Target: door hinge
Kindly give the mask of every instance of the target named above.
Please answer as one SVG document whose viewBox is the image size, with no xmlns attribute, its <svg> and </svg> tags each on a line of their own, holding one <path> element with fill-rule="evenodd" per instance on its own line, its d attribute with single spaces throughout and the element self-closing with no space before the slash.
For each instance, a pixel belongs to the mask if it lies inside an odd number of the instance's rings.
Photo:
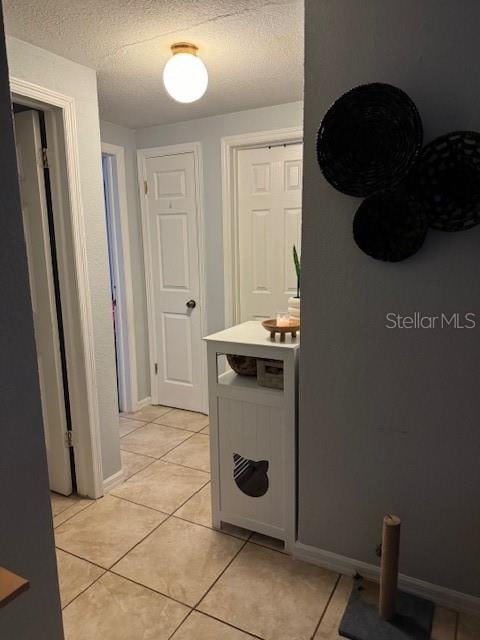
<svg viewBox="0 0 480 640">
<path fill-rule="evenodd" d="M 144 180 L 144 192 L 146 196 L 148 193 L 148 184 L 146 180 Z"/>
<path fill-rule="evenodd" d="M 69 448 L 73 448 L 73 432 L 70 430 L 65 432 L 65 438 L 66 446 Z"/>
<path fill-rule="evenodd" d="M 159 374 L 158 373 L 158 363 L 155 363 L 154 367 L 155 375 Z"/>
<path fill-rule="evenodd" d="M 47 148 L 42 148 L 42 159 L 43 167 L 44 169 L 48 169 L 49 167 L 48 163 Z"/>
</svg>

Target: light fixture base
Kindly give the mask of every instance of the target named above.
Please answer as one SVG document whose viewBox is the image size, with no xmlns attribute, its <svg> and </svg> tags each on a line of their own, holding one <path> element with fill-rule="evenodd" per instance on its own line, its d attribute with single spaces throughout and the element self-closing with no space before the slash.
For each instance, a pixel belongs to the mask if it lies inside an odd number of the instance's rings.
<svg viewBox="0 0 480 640">
<path fill-rule="evenodd" d="M 184 42 L 180 42 L 172 45 L 171 47 L 172 55 L 179 53 L 188 53 L 193 55 L 197 55 L 198 51 L 198 47 L 191 43 Z"/>
</svg>

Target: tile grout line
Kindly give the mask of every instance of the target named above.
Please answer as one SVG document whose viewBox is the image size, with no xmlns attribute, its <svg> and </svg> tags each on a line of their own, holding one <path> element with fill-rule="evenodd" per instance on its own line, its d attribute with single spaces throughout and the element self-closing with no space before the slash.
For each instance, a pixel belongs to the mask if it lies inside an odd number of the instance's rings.
<svg viewBox="0 0 480 640">
<path fill-rule="evenodd" d="M 52 518 L 52 519 L 60 515 L 75 505 L 71 504 L 63 509 L 57 513 L 53 513 L 53 506 L 51 506 Z M 62 494 L 58 494 L 50 490 L 50 502 L 52 499 L 52 493 L 56 496 L 58 495 L 67 499 L 71 497 L 69 496 L 63 496 Z"/>
<path fill-rule="evenodd" d="M 139 419 L 138 417 L 134 417 L 136 413 L 140 413 L 143 409 L 140 409 L 135 412 L 127 412 L 128 414 L 127 416 L 125 412 L 119 412 L 119 418 L 121 417 L 129 420 L 133 420 L 145 422 L 149 422 L 147 421 Z M 157 417 L 161 417 L 174 410 L 176 409 L 172 407 L 168 408 L 166 408 L 166 411 Z M 160 406 L 158 405 L 146 405 L 152 407 L 156 406 Z"/>
<path fill-rule="evenodd" d="M 83 593 L 91 587 L 106 573 L 110 573 L 116 576 L 127 580 L 153 592 L 159 594 L 187 607 L 189 606 L 169 596 L 124 576 L 113 570 L 115 566 L 140 544 L 153 533 L 172 516 L 168 515 L 164 520 L 163 520 L 119 558 L 113 562 L 114 563 L 107 568 L 103 567 L 71 552 L 56 546 L 56 548 L 66 552 L 80 559 L 88 562 L 104 570 L 103 574 L 83 591 L 80 593 Z M 71 602 L 77 599 L 80 594 L 77 595 Z"/>
<path fill-rule="evenodd" d="M 150 535 L 155 531 L 165 522 L 171 517 L 170 515 L 148 507 L 143 507 L 157 513 L 161 513 L 167 517 L 163 520 L 144 536 L 127 551 L 118 559 L 113 562 L 110 566 L 106 568 L 84 557 L 75 554 L 71 551 L 65 549 L 58 545 L 55 539 L 55 548 L 68 553 L 78 558 L 105 570 L 111 572 L 111 569 L 127 555 L 131 551 L 142 542 Z M 112 496 L 119 500 L 123 499 Z M 142 505 L 135 505 L 138 506 L 144 506 Z"/>
<path fill-rule="evenodd" d="M 286 555 L 284 551 L 277 550 L 260 543 L 250 540 L 251 537 L 254 532 L 244 529 L 245 531 L 249 531 L 249 536 L 245 538 L 225 530 L 215 528 L 178 515 L 177 512 L 181 509 L 192 499 L 204 489 L 211 481 L 209 478 L 202 486 L 193 493 L 171 513 L 159 509 L 134 500 L 133 499 L 111 493 L 111 495 L 116 498 L 132 504 L 150 509 L 163 514 L 204 528 L 208 530 L 217 532 L 244 541 L 248 541 L 258 546 Z M 199 470 L 188 467 L 185 467 L 194 470 Z M 168 464 L 175 464 L 173 463 L 165 463 Z M 237 528 L 242 529 L 242 527 Z"/>
<path fill-rule="evenodd" d="M 249 631 L 245 631 L 245 630 L 232 624 L 232 623 L 228 622 L 209 613 L 196 609 L 194 609 L 195 612 L 205 616 L 223 624 L 240 632 L 258 640 L 264 640 L 266 639 L 256 634 Z"/>
<path fill-rule="evenodd" d="M 187 430 L 179 429 L 178 430 L 184 431 L 191 434 L 191 435 L 174 447 L 163 454 L 163 456 L 159 458 L 156 458 L 147 454 L 139 454 L 130 450 L 121 448 L 121 441 L 120 444 L 120 450 L 125 452 L 134 454 L 149 458 L 151 462 L 141 469 L 137 471 L 123 481 L 122 484 L 129 481 L 129 480 L 142 471 L 146 470 L 148 468 L 153 464 L 161 460 L 165 464 L 177 464 L 182 467 L 192 470 L 199 471 L 210 474 L 211 473 L 194 467 L 190 467 L 186 465 L 174 463 L 162 459 L 167 455 L 173 451 L 179 446 L 190 439 L 199 432 L 192 432 Z M 97 503 L 100 500 L 112 492 L 108 492 L 108 494 L 106 494 L 100 498 L 96 499 L 91 499 L 92 503 L 86 506 L 79 511 L 71 515 L 62 522 L 57 525 L 53 525 L 54 530 L 59 527 L 86 509 Z M 76 505 L 71 505 L 56 515 L 54 515 L 52 510 L 52 521 L 66 511 Z M 139 427 L 130 433 L 120 437 L 120 441 L 125 437 L 130 434 L 148 424 L 157 424 L 155 423 L 146 423 L 140 427 Z M 202 435 L 206 435 L 209 437 L 207 433 Z M 185 504 L 183 503 L 179 508 Z M 159 425 L 162 426 L 168 426 L 166 425 Z M 144 504 L 139 506 L 145 506 Z M 192 494 L 191 498 L 192 496 L 196 494 Z M 114 491 L 115 487 L 112 491 Z"/>
<path fill-rule="evenodd" d="M 128 420 L 132 422 L 142 422 L 142 424 L 123 436 L 120 436 L 121 438 L 141 428 L 150 424 L 153 424 L 183 431 L 187 431 L 191 433 L 200 433 L 209 426 L 209 422 L 200 428 L 196 431 L 182 427 L 176 426 L 169 424 L 165 424 L 162 422 L 156 422 L 173 411 L 173 409 L 163 414 L 154 420 L 150 420 L 146 421 L 134 418 L 130 418 L 123 416 L 119 414 L 119 418 L 123 418 Z M 207 420 L 210 417 L 206 416 Z"/>
<path fill-rule="evenodd" d="M 111 494 L 114 497 L 120 500 L 143 507 L 168 516 L 168 518 L 174 518 L 203 528 L 212 531 L 226 535 L 242 541 L 247 541 L 258 546 L 274 551 L 283 555 L 287 555 L 282 551 L 276 550 L 256 542 L 250 540 L 250 536 L 254 533 L 246 529 L 249 533 L 247 538 L 240 536 L 222 529 L 217 529 L 184 517 L 177 515 L 177 512 L 206 487 L 210 483 L 209 479 L 204 485 L 197 490 L 188 498 L 172 513 L 168 513 L 159 509 L 140 503 L 128 498 Z M 161 524 L 166 521 L 165 519 Z M 237 527 L 240 529 L 243 527 Z"/>
<path fill-rule="evenodd" d="M 80 592 L 69 602 L 65 605 L 66 606 L 61 608 L 62 615 L 63 617 L 63 611 L 64 611 L 72 604 L 84 593 L 92 587 L 104 576 L 108 573 L 108 570 L 104 569 L 103 568 L 103 573 L 100 575 L 90 584 L 84 589 Z"/>
<path fill-rule="evenodd" d="M 155 532 L 155 531 L 172 517 L 173 517 L 173 514 L 164 514 L 168 516 L 146 535 L 134 545 L 124 554 L 117 560 L 113 564 L 110 568 L 110 570 L 122 560 L 124 559 L 126 555 L 132 551 L 148 537 Z M 201 491 L 205 487 L 202 487 L 199 489 L 181 504 L 179 508 L 183 506 L 195 495 Z M 152 510 L 161 513 L 165 513 L 154 509 Z M 121 500 L 123 498 L 116 498 Z M 142 505 L 136 505 L 139 506 L 144 506 Z"/>
<path fill-rule="evenodd" d="M 141 424 L 133 429 L 127 433 L 119 436 L 121 438 L 125 437 L 128 435 L 149 424 L 155 424 L 154 420 L 142 420 L 137 418 L 122 416 L 124 415 L 119 414 L 119 429 L 120 427 L 120 418 L 127 420 L 131 422 L 140 422 Z M 162 415 L 166 415 L 172 411 L 170 410 Z M 163 416 L 158 416 L 161 417 Z"/>
<path fill-rule="evenodd" d="M 154 594 L 165 598 L 190 610 L 186 617 L 193 611 L 193 608 L 189 605 L 183 602 L 143 584 L 109 569 L 98 567 L 103 569 L 103 573 L 69 602 L 62 611 L 75 601 L 78 597 L 84 593 L 89 589 L 103 577 L 107 574 L 114 576 L 141 587 Z M 183 622 L 186 618 L 181 621 Z"/>
<path fill-rule="evenodd" d="M 108 571 L 108 569 L 103 566 L 102 566 L 97 563 L 80 556 L 73 552 L 58 546 L 54 546 L 56 550 L 59 550 L 72 556 L 78 559 L 88 563 L 104 571 Z"/>
<path fill-rule="evenodd" d="M 151 507 L 147 507 L 147 506 L 118 496 L 110 492 L 106 495 L 111 495 L 116 498 L 119 499 L 129 502 L 138 506 L 142 506 L 143 507 L 163 514 L 168 516 L 169 517 L 173 515 L 174 514 L 168 514 L 164 512 L 157 509 Z M 85 506 L 85 508 L 71 516 L 66 520 L 58 525 L 57 524 L 57 528 L 59 527 L 82 512 L 86 509 L 96 504 L 106 496 L 102 496 L 102 498 L 96 499 L 92 499 L 92 504 L 88 505 Z M 207 482 L 182 503 L 180 505 L 176 510 L 177 511 L 181 508 L 192 498 L 204 488 L 211 480 L 210 478 L 210 474 L 208 474 L 209 478 Z M 132 477 L 138 473 L 151 466 L 155 462 L 161 460 L 159 459 L 153 458 L 151 463 L 131 476 Z M 161 461 L 165 464 L 176 464 L 174 463 L 169 463 L 166 461 Z M 197 471 L 201 471 L 201 470 L 188 467 L 185 467 Z M 124 480 L 123 484 L 129 480 L 130 478 L 126 479 L 128 480 Z M 165 522 L 165 520 L 159 525 L 159 526 Z M 59 548 L 63 551 L 65 549 L 61 549 L 61 547 L 57 547 Z M 178 465 L 181 466 L 186 466 L 184 465 Z M 124 555 L 123 557 L 119 559 L 123 559 Z M 202 473 L 206 473 L 208 472 L 204 472 Z M 196 524 L 198 523 L 194 523 L 192 524 Z M 145 539 L 144 537 L 142 540 Z M 189 439 L 188 437 L 187 440 Z M 201 526 L 203 525 L 198 525 Z M 133 546 L 132 549 L 134 548 Z M 83 559 L 85 558 L 80 558 Z M 94 564 L 96 563 L 91 563 Z"/>
<path fill-rule="evenodd" d="M 88 563 L 100 569 L 102 572 L 97 578 L 84 589 L 80 591 L 77 595 L 62 608 L 62 613 L 68 607 L 84 593 L 100 580 L 104 576 L 109 573 L 138 585 L 154 593 L 171 600 L 189 609 L 188 613 L 173 632 L 174 634 L 191 614 L 193 610 L 191 606 L 172 598 L 168 595 L 154 590 L 145 585 L 134 581 L 113 571 L 113 568 L 134 549 L 159 528 L 163 524 L 171 518 L 174 514 L 166 514 L 163 512 L 153 508 L 142 505 L 114 495 L 112 494 L 115 498 L 122 500 L 122 499 L 138 506 L 142 506 L 167 516 L 167 517 L 149 532 L 108 568 L 103 567 L 94 562 L 86 559 L 60 547 L 55 545 L 56 548 L 66 554 Z M 196 491 L 185 500 L 176 510 L 177 511 L 182 508 L 185 504 L 209 484 L 210 480 L 210 475 L 208 472 L 209 479 Z M 85 510 L 98 502 L 98 500 L 92 500 L 92 504 L 87 504 L 84 508 L 72 515 L 57 526 L 60 526 Z M 191 435 L 180 443 L 165 453 L 164 456 L 169 453 L 192 437 L 201 432 L 192 432 L 185 429 L 177 429 L 190 433 Z M 150 463 L 124 480 L 125 482 L 147 468 L 154 464 L 154 463 L 160 459 L 152 457 Z M 146 424 L 140 426 L 129 433 L 131 433 L 149 424 L 158 424 L 156 423 L 151 423 L 147 422 Z M 75 505 L 71 505 L 71 507 L 68 507 L 61 512 L 57 514 L 57 516 L 66 511 Z M 176 464 L 166 461 L 162 461 L 166 464 Z M 52 511 L 52 522 L 55 517 Z M 183 467 L 190 468 L 185 465 L 178 465 Z M 206 473 L 202 470 L 194 469 Z M 128 453 L 136 453 L 134 452 L 130 452 L 127 450 Z M 143 454 L 135 454 L 139 456 Z M 167 425 L 159 425 L 162 426 L 169 426 Z M 192 524 L 199 524 L 197 523 L 189 523 Z M 135 418 L 131 419 L 135 421 Z M 149 455 L 144 457 L 150 457 Z"/>
<path fill-rule="evenodd" d="M 110 493 L 127 482 L 139 473 L 147 469 L 148 468 L 158 460 L 149 456 L 143 456 L 149 458 L 150 462 L 144 467 L 135 472 L 131 475 L 124 479 L 122 483 L 114 487 L 109 493 Z M 133 452 L 123 450 L 121 449 L 124 453 L 131 453 Z M 142 455 L 140 454 L 133 454 L 136 455 Z"/>
<path fill-rule="evenodd" d="M 210 435 L 201 432 L 210 425 L 208 424 L 197 431 L 190 429 L 180 427 L 153 421 L 149 422 L 137 421 L 135 422 L 142 422 L 142 424 L 136 427 L 130 431 L 120 436 L 120 440 L 143 428 L 150 425 L 156 425 L 154 426 L 164 427 L 178 431 L 186 432 L 191 434 Z"/>
<path fill-rule="evenodd" d="M 122 449 L 120 446 L 120 449 L 131 453 L 135 453 L 138 455 L 144 455 L 147 457 L 152 457 L 156 460 L 161 460 L 165 456 L 172 452 L 175 449 L 192 438 L 195 435 L 199 435 L 195 432 L 191 432 L 186 430 L 175 429 L 178 431 L 182 431 L 191 435 L 186 438 L 164 453 L 162 455 L 160 458 L 156 458 L 147 454 L 140 454 L 134 451 L 131 451 L 127 449 Z M 127 434 L 127 435 L 119 439 L 121 440 L 131 434 Z M 167 426 L 165 425 L 155 425 L 158 426 Z M 154 423 L 147 423 L 150 424 L 156 424 Z M 135 431 L 138 431 L 141 427 Z M 147 426 L 149 425 L 144 425 Z M 133 433 L 135 432 L 130 432 Z"/>
<path fill-rule="evenodd" d="M 176 599 L 169 595 L 156 590 L 142 583 L 120 574 L 115 571 L 114 567 L 133 550 L 171 518 L 176 517 L 189 523 L 209 529 L 233 537 L 237 537 L 231 534 L 180 518 L 172 514 L 166 514 L 155 509 L 151 509 L 168 516 L 162 522 L 140 540 L 108 568 L 103 567 L 97 564 L 59 547 L 60 550 L 81 560 L 88 562 L 102 570 L 102 573 L 90 584 L 73 598 L 62 610 L 64 610 L 108 573 L 130 582 L 177 603 L 182 606 L 190 610 L 168 638 L 170 640 L 191 615 L 194 610 L 199 613 L 259 640 L 263 640 L 260 636 L 245 630 L 215 616 L 200 610 L 198 607 L 214 587 L 223 575 L 248 544 L 252 535 L 251 531 L 247 539 L 242 539 L 242 543 L 236 554 L 231 559 L 197 603 L 193 607 L 186 603 Z M 332 598 L 341 576 L 339 575 L 314 633 L 316 632 L 323 618 Z M 182 503 L 177 510 L 181 509 L 185 504 L 201 491 L 208 483 L 204 485 Z M 275 549 L 267 548 L 271 551 L 275 551 L 284 555 L 284 553 Z M 256 546 L 263 546 L 253 542 Z"/>
<path fill-rule="evenodd" d="M 188 523 L 196 525 L 204 528 L 208 530 L 223 534 L 241 540 L 245 542 L 249 541 L 249 538 L 252 532 L 250 532 L 247 538 L 241 537 L 239 536 L 221 529 L 217 529 L 188 519 L 187 518 L 176 515 L 176 512 L 170 515 L 171 516 Z M 249 531 L 246 528 L 245 531 Z M 231 526 L 236 526 L 235 524 Z"/>
<path fill-rule="evenodd" d="M 203 490 L 206 485 L 211 481 L 209 479 L 204 485 L 197 490 L 188 498 L 177 508 L 177 510 L 183 507 L 187 502 L 201 491 Z M 168 514 L 162 511 L 155 509 L 153 509 L 153 510 L 168 516 L 159 526 L 165 522 L 171 517 L 175 514 Z M 134 503 L 131 501 L 127 499 L 116 496 L 113 496 L 118 498 L 119 499 L 124 500 L 130 502 L 139 506 L 146 506 L 144 505 L 138 505 L 138 503 Z M 124 558 L 126 554 L 123 555 L 117 562 Z M 135 547 L 131 547 L 133 548 L 129 550 L 131 550 Z M 147 507 L 145 508 L 149 508 L 151 507 Z M 158 528 L 157 526 L 155 530 Z M 144 537 L 142 541 L 145 539 Z M 150 532 L 153 533 L 153 532 L 154 531 Z M 203 525 L 198 525 L 201 526 Z"/>
<path fill-rule="evenodd" d="M 184 468 L 196 471 L 200 471 L 204 473 L 209 473 L 207 474 L 211 475 L 210 471 L 206 471 L 197 467 L 193 467 L 183 464 L 176 462 L 171 462 L 162 458 L 158 459 L 158 460 L 164 463 L 184 467 Z M 167 455 L 169 454 L 164 454 Z"/>
<path fill-rule="evenodd" d="M 155 424 L 158 426 L 162 426 L 183 431 L 187 431 L 191 433 L 201 434 L 203 429 L 210 425 L 208 423 L 202 427 L 198 430 L 194 431 L 194 430 L 181 427 L 154 421 L 154 422 L 148 424 Z M 201 435 L 209 435 L 207 434 L 203 434 Z"/>
<path fill-rule="evenodd" d="M 194 610 L 196 610 L 196 606 L 200 603 L 224 572 L 247 544 L 249 538 L 241 541 L 243 542 L 238 551 L 222 571 L 202 597 L 194 607 L 178 600 L 167 594 L 163 593 L 125 576 L 115 571 L 115 566 L 119 564 L 125 557 L 170 519 L 174 517 L 174 514 L 169 514 L 161 523 L 139 541 L 116 561 L 114 563 L 107 571 L 115 575 L 128 580 L 153 592 L 159 594 Z M 190 498 L 189 498 L 178 508 L 181 508 Z M 191 497 L 203 489 L 203 487 L 194 494 Z M 213 529 L 214 532 L 221 533 L 217 530 Z M 197 523 L 189 523 L 193 525 Z"/>
<path fill-rule="evenodd" d="M 147 426 L 147 423 L 142 423 L 141 425 L 135 428 L 128 432 L 121 435 L 119 434 L 120 441 L 130 435 L 134 433 L 145 426 Z"/>
<path fill-rule="evenodd" d="M 149 458 L 151 462 L 141 469 L 140 469 L 127 478 L 124 479 L 122 483 L 123 484 L 128 481 L 139 473 L 145 470 L 155 463 L 161 460 L 165 464 L 178 464 L 178 466 L 197 471 L 210 474 L 210 472 L 205 471 L 201 469 L 167 461 L 162 459 L 165 456 L 172 452 L 176 448 L 188 440 L 194 435 L 199 432 L 192 432 L 187 430 L 179 429 L 178 430 L 184 431 L 191 434 L 191 435 L 179 444 L 174 447 L 166 452 L 161 458 L 156 458 L 147 454 L 140 454 L 131 451 L 127 449 L 122 449 L 120 445 L 120 450 L 129 453 Z M 106 496 L 111 494 L 111 491 L 106 494 L 100 498 L 94 499 L 92 497 L 92 503 L 84 506 L 83 508 L 71 515 L 62 522 L 55 526 L 54 524 L 54 529 L 59 527 L 81 512 L 95 504 L 100 500 Z M 71 505 L 54 516 L 53 511 L 52 512 L 52 523 L 55 518 L 59 516 L 76 505 Z M 130 433 L 120 437 L 120 442 L 124 437 L 143 427 L 139 427 Z M 147 424 L 156 424 L 154 423 L 146 423 L 141 426 L 147 426 Z M 88 499 L 81 496 L 79 497 L 83 499 Z M 113 488 L 112 491 L 114 491 L 116 487 Z M 160 425 L 163 426 L 168 426 L 166 425 Z M 193 497 L 193 493 L 191 497 Z"/>
<path fill-rule="evenodd" d="M 119 496 L 112 495 L 118 499 L 149 509 L 167 516 L 161 523 L 155 527 L 117 560 L 108 569 L 65 550 L 57 547 L 62 551 L 81 560 L 88 562 L 94 566 L 98 567 L 103 572 L 95 580 L 72 599 L 65 607 L 65 609 L 103 577 L 108 573 L 117 576 L 163 597 L 165 597 L 189 609 L 189 611 L 169 637 L 171 639 L 191 615 L 193 611 L 197 611 L 200 615 L 204 615 L 219 622 L 239 631 L 243 632 L 243 630 L 227 622 L 205 613 L 198 610 L 197 607 L 204 599 L 222 576 L 246 546 L 252 535 L 252 532 L 249 533 L 247 539 L 239 538 L 233 534 L 191 521 L 174 515 L 179 510 L 210 483 L 210 478 L 196 491 L 180 504 L 172 514 L 168 514 L 155 508 L 147 506 Z M 178 600 L 168 595 L 133 580 L 114 571 L 114 567 L 138 546 L 157 530 L 172 517 L 199 526 L 243 541 L 238 551 L 227 564 L 224 568 L 194 607 Z M 168 451 L 160 458 L 156 458 L 152 457 L 150 463 L 124 480 L 126 482 L 139 473 L 153 465 L 155 462 L 160 460 L 165 464 L 177 465 L 189 469 L 209 473 L 201 469 L 163 460 L 164 457 L 189 440 L 196 434 L 207 435 L 200 433 L 206 426 L 199 431 L 194 432 L 184 429 L 178 429 L 192 434 L 180 443 Z M 70 516 L 65 522 L 66 522 L 97 502 L 95 499 L 90 505 L 87 505 L 77 513 Z M 158 423 L 147 423 L 129 433 L 133 433 L 147 424 L 160 424 Z M 253 637 L 262 640 L 260 636 L 249 634 Z M 169 425 L 159 425 L 171 428 L 176 428 Z M 282 553 L 274 549 L 269 549 L 277 552 Z M 128 453 L 135 453 L 127 450 Z"/>
<path fill-rule="evenodd" d="M 206 471 L 197 467 L 193 467 L 175 462 L 171 462 L 162 458 L 153 458 L 144 454 L 135 454 L 138 455 L 144 455 L 144 457 L 148 457 L 152 459 L 152 463 L 151 463 L 131 476 L 123 481 L 126 482 L 133 476 L 151 466 L 151 464 L 155 462 L 162 462 L 162 463 L 176 466 L 180 466 L 187 469 L 204 473 L 210 475 L 210 471 Z M 121 449 L 125 452 L 131 453 L 133 452 Z M 165 454 L 165 456 L 172 452 L 173 448 L 172 450 Z M 184 441 L 185 443 L 188 439 Z M 181 446 L 180 444 L 176 446 Z M 121 486 L 120 484 L 116 486 Z"/>
<path fill-rule="evenodd" d="M 71 551 L 66 550 L 60 547 L 55 546 L 55 549 L 60 551 L 85 562 L 103 570 L 104 572 L 109 570 L 95 562 L 93 562 L 82 557 Z"/>
<path fill-rule="evenodd" d="M 55 547 L 65 553 L 83 561 L 88 562 L 94 566 L 102 570 L 102 573 L 91 583 L 87 587 L 81 591 L 70 601 L 63 607 L 61 607 L 62 615 L 64 610 L 74 602 L 78 597 L 84 593 L 106 574 L 109 570 L 94 563 L 86 560 L 70 552 L 60 548 Z M 58 576 L 58 563 L 57 565 L 57 578 Z"/>
<path fill-rule="evenodd" d="M 187 615 L 186 616 L 175 629 L 168 637 L 167 640 L 171 640 L 177 632 L 193 613 L 194 609 L 191 608 Z"/>
<path fill-rule="evenodd" d="M 144 453 L 140 454 L 136 452 L 132 451 L 128 449 L 123 449 L 121 445 L 120 447 L 120 451 L 122 451 L 126 453 L 130 453 L 134 455 L 137 455 L 142 457 L 146 457 L 152 460 L 153 461 L 159 460 L 159 458 L 154 458 L 156 457 Z M 119 439 L 122 440 L 122 437 Z M 123 438 L 125 437 L 127 436 L 123 436 Z M 120 441 L 120 445 L 122 444 Z M 131 434 L 126 434 L 129 435 Z"/>
<path fill-rule="evenodd" d="M 251 533 L 250 534 L 240 547 L 238 551 L 234 555 L 217 577 L 211 585 L 200 599 L 195 605 L 194 607 L 195 611 L 199 605 L 206 597 L 224 574 L 225 572 L 231 565 L 248 543 Z"/>
<path fill-rule="evenodd" d="M 91 504 L 87 504 L 81 509 L 70 515 L 70 516 L 60 523 L 56 525 L 54 523 L 54 519 L 52 519 L 53 523 L 53 527 L 54 531 L 65 523 L 92 506 L 100 499 L 91 499 Z M 87 499 L 89 498 L 85 498 L 83 499 Z"/>
<path fill-rule="evenodd" d="M 126 580 L 131 583 L 141 587 L 157 595 L 164 597 L 193 611 L 192 605 L 190 605 L 177 599 L 172 596 L 157 590 L 149 586 L 137 581 L 130 577 L 125 576 L 115 571 L 112 568 L 106 571 L 115 576 Z"/>
<path fill-rule="evenodd" d="M 190 609 L 186 615 L 176 627 L 171 635 L 169 635 L 167 640 L 170 640 L 173 636 L 180 628 L 192 614 L 193 610 L 191 607 Z"/>
<path fill-rule="evenodd" d="M 218 581 L 248 544 L 254 544 L 258 546 L 265 546 L 254 542 L 249 537 L 232 559 L 199 601 L 184 620 L 170 637 L 168 640 L 172 640 L 173 636 L 192 614 L 194 612 L 201 614 L 225 625 L 259 640 L 264 640 L 264 638 L 244 629 L 236 626 L 231 623 L 226 621 L 200 609 L 198 607 Z M 311 640 L 313 639 L 319 628 L 341 579 L 342 574 L 337 574 L 337 578 L 328 599 L 322 612 L 318 624 L 317 624 L 311 637 Z M 263 547 L 273 551 L 286 555 L 285 553 L 269 547 Z"/>
<path fill-rule="evenodd" d="M 314 640 L 316 634 L 322 623 L 326 613 L 340 582 L 342 574 L 338 574 L 336 581 L 333 587 L 325 606 L 320 616 L 319 622 L 317 624 L 311 636 L 311 640 Z"/>
</svg>

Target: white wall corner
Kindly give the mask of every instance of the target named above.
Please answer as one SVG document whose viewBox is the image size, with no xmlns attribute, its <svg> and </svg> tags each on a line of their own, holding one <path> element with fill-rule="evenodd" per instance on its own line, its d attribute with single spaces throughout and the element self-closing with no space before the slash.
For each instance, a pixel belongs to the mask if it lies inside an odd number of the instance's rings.
<svg viewBox="0 0 480 640">
<path fill-rule="evenodd" d="M 123 469 L 121 469 L 110 476 L 103 481 L 103 488 L 104 494 L 110 493 L 109 492 L 124 481 L 124 474 Z"/>
<path fill-rule="evenodd" d="M 139 410 L 146 406 L 150 405 L 151 403 L 151 397 L 149 396 L 137 401 L 136 406 L 134 410 Z"/>
</svg>

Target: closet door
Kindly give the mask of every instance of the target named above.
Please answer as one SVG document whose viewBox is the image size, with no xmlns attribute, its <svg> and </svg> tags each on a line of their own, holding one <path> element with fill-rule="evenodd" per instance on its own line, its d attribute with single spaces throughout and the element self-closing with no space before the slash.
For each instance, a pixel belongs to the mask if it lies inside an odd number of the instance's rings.
<svg viewBox="0 0 480 640">
<path fill-rule="evenodd" d="M 274 317 L 277 311 L 287 310 L 288 297 L 296 295 L 297 283 L 293 260 L 293 246 L 295 245 L 300 255 L 303 145 L 299 143 L 286 146 L 241 150 L 238 155 L 238 216 L 240 299 L 240 317 L 242 321 Z"/>
<path fill-rule="evenodd" d="M 38 113 L 33 110 L 15 114 L 15 130 L 20 189 L 25 238 L 26 244 L 33 314 L 44 427 L 48 465 L 50 489 L 61 494 L 68 495 L 72 493 L 72 483 L 69 451 L 66 439 L 67 427 L 57 313 L 55 297 L 47 207 L 43 169 L 41 140 Z"/>
<path fill-rule="evenodd" d="M 146 158 L 146 172 L 148 188 L 146 197 L 147 213 L 146 239 L 149 244 L 151 297 L 153 345 L 151 345 L 154 371 L 152 388 L 154 402 L 179 408 L 198 411 L 202 411 L 202 386 L 201 381 L 202 357 L 198 229 L 195 175 L 195 161 L 193 152 Z"/>
</svg>

